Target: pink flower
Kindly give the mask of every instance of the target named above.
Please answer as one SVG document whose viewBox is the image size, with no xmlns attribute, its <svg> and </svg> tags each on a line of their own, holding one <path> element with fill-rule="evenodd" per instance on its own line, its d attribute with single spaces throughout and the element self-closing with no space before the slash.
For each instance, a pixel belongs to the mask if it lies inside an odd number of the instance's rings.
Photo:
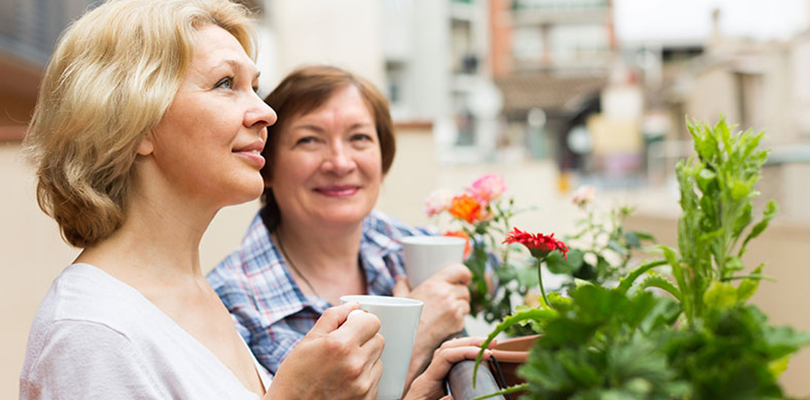
<svg viewBox="0 0 810 400">
<path fill-rule="evenodd" d="M 444 211 L 448 210 L 452 202 L 454 196 L 453 193 L 445 189 L 438 189 L 429 194 L 425 203 L 425 211 L 428 216 L 432 217 Z"/>
<path fill-rule="evenodd" d="M 594 200 L 596 190 L 593 186 L 589 185 L 586 185 L 579 187 L 572 197 L 572 202 L 579 207 L 583 208 Z"/>
<path fill-rule="evenodd" d="M 475 181 L 468 190 L 471 195 L 483 203 L 488 203 L 500 197 L 507 189 L 506 185 L 502 177 L 496 174 L 486 174 Z"/>
</svg>

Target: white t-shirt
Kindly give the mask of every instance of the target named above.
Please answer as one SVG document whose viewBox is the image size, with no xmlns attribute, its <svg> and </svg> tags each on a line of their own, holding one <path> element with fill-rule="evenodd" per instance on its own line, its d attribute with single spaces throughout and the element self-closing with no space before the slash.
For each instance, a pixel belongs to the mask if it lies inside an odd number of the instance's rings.
<svg viewBox="0 0 810 400">
<path fill-rule="evenodd" d="M 24 364 L 20 378 L 20 399 L 217 399 L 259 399 L 256 394 L 246 389 L 238 379 L 215 355 L 135 289 L 92 265 L 74 264 L 65 269 L 55 281 L 38 309 L 30 333 Z M 253 359 L 265 387 L 269 386 L 270 376 Z"/>
</svg>

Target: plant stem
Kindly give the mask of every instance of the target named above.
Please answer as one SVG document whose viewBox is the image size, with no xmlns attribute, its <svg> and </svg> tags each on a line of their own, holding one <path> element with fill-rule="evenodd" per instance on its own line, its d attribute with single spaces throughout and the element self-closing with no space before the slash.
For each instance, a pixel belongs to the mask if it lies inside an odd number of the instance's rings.
<svg viewBox="0 0 810 400">
<path fill-rule="evenodd" d="M 537 259 L 538 282 L 543 300 L 547 307 L 551 308 L 553 309 L 546 296 L 543 283 L 542 275 L 541 260 Z"/>
</svg>

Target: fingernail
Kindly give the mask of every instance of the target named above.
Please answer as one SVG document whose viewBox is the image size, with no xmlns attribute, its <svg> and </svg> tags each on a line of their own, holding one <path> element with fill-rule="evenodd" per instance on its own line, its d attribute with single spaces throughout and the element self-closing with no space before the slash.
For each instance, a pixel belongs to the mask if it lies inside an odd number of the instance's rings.
<svg viewBox="0 0 810 400">
<path fill-rule="evenodd" d="M 347 320 L 353 317 L 354 315 L 361 314 L 365 313 L 365 311 L 360 309 L 356 309 L 351 311 L 347 318 Z"/>
</svg>

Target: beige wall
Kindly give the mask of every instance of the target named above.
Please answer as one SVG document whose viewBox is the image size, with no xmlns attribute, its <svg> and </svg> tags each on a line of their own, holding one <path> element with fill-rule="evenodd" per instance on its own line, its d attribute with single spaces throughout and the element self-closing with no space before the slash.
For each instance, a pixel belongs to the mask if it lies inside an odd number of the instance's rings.
<svg viewBox="0 0 810 400">
<path fill-rule="evenodd" d="M 687 116 L 702 121 L 716 121 L 721 112 L 725 117 L 727 121 L 740 121 L 737 87 L 732 74 L 728 72 L 724 66 L 715 66 L 695 77 L 690 86 L 691 90 L 686 101 L 685 111 Z"/>
</svg>

